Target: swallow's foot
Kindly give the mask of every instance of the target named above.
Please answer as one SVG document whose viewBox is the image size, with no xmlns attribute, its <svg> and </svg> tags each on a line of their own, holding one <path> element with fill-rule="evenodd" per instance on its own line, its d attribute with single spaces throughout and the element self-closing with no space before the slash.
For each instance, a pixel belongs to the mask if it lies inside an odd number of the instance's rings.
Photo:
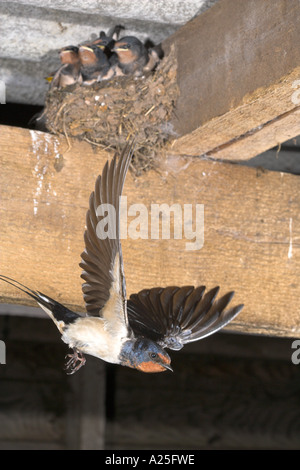
<svg viewBox="0 0 300 470">
<path fill-rule="evenodd" d="M 77 349 L 73 349 L 73 354 L 69 354 L 66 356 L 67 362 L 64 369 L 68 375 L 71 375 L 78 371 L 81 367 L 85 365 L 86 361 L 86 359 L 84 355 L 78 350 Z"/>
</svg>

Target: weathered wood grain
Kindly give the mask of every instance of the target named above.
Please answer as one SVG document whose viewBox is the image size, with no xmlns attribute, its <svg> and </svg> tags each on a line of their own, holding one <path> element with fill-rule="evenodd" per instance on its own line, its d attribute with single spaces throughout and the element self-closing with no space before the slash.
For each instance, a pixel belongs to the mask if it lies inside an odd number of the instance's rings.
<svg viewBox="0 0 300 470">
<path fill-rule="evenodd" d="M 299 134 L 299 122 L 300 36 L 299 26 L 300 4 L 297 0 L 279 0 L 275 2 L 232 0 L 223 0 L 215 5 L 206 12 L 185 25 L 165 41 L 164 46 L 167 52 L 171 44 L 175 44 L 178 66 L 178 82 L 180 94 L 172 122 L 179 137 L 172 147 L 179 153 L 189 155 L 201 155 L 209 153 L 210 157 L 226 159 L 248 159 L 286 140 Z M 235 151 L 231 152 L 233 143 Z"/>
<path fill-rule="evenodd" d="M 149 210 L 152 203 L 181 204 L 204 204 L 204 245 L 201 250 L 188 251 L 185 244 L 190 240 L 150 240 L 123 240 L 123 248 L 128 294 L 146 287 L 190 284 L 195 285 L 204 284 L 209 288 L 219 284 L 223 293 L 229 289 L 236 290 L 235 302 L 246 304 L 243 311 L 229 327 L 237 331 L 275 335 L 298 336 L 300 331 L 299 298 L 299 180 L 297 176 L 274 172 L 267 172 L 231 164 L 168 155 L 160 164 L 160 172 L 152 171 L 135 180 L 130 173 L 125 182 L 124 194 L 128 197 L 128 207 L 134 203 L 143 203 Z M 65 139 L 37 132 L 2 126 L 0 134 L 1 158 L 1 272 L 45 293 L 77 310 L 83 310 L 79 262 L 84 247 L 83 236 L 88 199 L 97 175 L 101 172 L 108 154 L 98 149 L 94 150 L 86 143 L 71 142 L 73 148 L 69 149 Z M 23 293 L 1 282 L 1 302 L 32 304 Z M 130 223 L 135 217 L 127 217 Z"/>
<path fill-rule="evenodd" d="M 253 100 L 236 108 L 221 116 L 213 119 L 189 134 L 174 141 L 172 145 L 172 151 L 184 155 L 208 157 L 215 159 L 234 161 L 247 160 L 298 135 L 299 131 L 299 124 L 300 108 L 291 102 L 293 77 L 300 76 L 300 66 L 295 73 L 283 82 L 284 86 L 280 83 L 274 94 L 273 86 L 269 93 L 266 89 L 260 91 L 260 96 L 254 96 Z M 274 106 L 270 112 L 270 94 L 276 95 L 275 99 L 281 110 Z"/>
</svg>

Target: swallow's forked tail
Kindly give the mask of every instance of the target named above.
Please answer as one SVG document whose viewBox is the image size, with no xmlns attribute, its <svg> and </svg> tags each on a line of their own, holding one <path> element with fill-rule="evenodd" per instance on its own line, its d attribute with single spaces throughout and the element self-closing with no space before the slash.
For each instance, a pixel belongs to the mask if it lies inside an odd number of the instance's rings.
<svg viewBox="0 0 300 470">
<path fill-rule="evenodd" d="M 78 319 L 80 315 L 68 309 L 58 302 L 38 291 L 35 291 L 27 287 L 21 283 L 13 279 L 3 275 L 0 275 L 0 280 L 1 280 L 17 288 L 31 297 L 35 300 L 38 304 L 48 315 L 53 321 L 61 333 L 63 333 L 63 330 L 66 325 L 73 322 Z"/>
</svg>

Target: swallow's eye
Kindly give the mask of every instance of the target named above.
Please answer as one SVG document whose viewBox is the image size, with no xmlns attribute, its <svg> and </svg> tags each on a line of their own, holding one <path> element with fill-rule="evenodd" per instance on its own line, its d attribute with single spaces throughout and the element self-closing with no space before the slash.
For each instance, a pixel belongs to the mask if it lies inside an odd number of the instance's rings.
<svg viewBox="0 0 300 470">
<path fill-rule="evenodd" d="M 151 359 L 156 359 L 157 358 L 157 354 L 153 352 L 152 352 L 149 354 Z"/>
</svg>

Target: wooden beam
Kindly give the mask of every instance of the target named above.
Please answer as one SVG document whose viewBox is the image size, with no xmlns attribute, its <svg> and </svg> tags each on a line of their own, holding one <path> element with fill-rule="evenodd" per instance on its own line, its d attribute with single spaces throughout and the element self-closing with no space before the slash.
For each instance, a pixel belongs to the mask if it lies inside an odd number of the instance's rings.
<svg viewBox="0 0 300 470">
<path fill-rule="evenodd" d="M 167 52 L 171 44 L 175 44 L 178 63 L 178 82 L 180 93 L 173 122 L 174 129 L 179 135 L 173 146 L 173 151 L 185 155 L 207 155 L 213 158 L 242 160 L 250 158 L 299 134 L 300 74 L 300 32 L 299 28 L 300 4 L 299 0 L 277 0 L 277 2 L 256 0 L 221 0 L 206 12 L 187 24 L 165 41 L 164 47 Z"/>
<path fill-rule="evenodd" d="M 128 295 L 145 287 L 173 285 L 195 285 L 204 284 L 209 288 L 220 284 L 222 293 L 232 288 L 236 291 L 235 302 L 245 302 L 245 309 L 229 327 L 236 331 L 284 336 L 296 336 L 300 334 L 299 295 L 299 276 L 300 272 L 299 251 L 300 224 L 299 215 L 299 180 L 297 176 L 276 172 L 264 172 L 233 164 L 170 156 L 161 162 L 160 173 L 151 171 L 136 180 L 129 173 L 124 190 L 129 208 L 134 203 L 144 204 L 150 212 L 152 203 L 181 204 L 204 204 L 204 244 L 201 249 L 192 251 L 186 249 L 187 239 L 176 240 L 130 239 L 122 240 Z M 76 310 L 83 311 L 79 262 L 84 247 L 83 236 L 88 199 L 96 178 L 108 157 L 106 152 L 93 150 L 89 144 L 72 140 L 70 150 L 65 139 L 48 134 L 9 127 L 0 127 L 1 164 L 0 180 L 1 196 L 1 272 L 45 293 Z M 20 292 L 1 281 L 1 302 L 34 305 Z M 135 217 L 127 217 L 130 223 Z"/>
</svg>

